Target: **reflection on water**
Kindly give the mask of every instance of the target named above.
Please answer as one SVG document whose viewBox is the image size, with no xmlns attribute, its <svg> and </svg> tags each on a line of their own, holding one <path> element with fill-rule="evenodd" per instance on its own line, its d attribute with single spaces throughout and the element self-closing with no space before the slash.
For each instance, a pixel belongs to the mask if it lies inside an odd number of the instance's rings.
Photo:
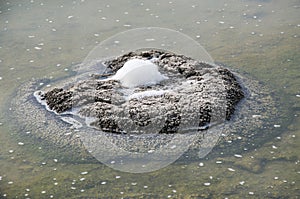
<svg viewBox="0 0 300 199">
<path fill-rule="evenodd" d="M 266 129 L 273 135 L 262 142 L 253 142 L 254 146 L 250 149 L 239 147 L 239 143 L 234 141 L 222 148 L 216 148 L 212 154 L 201 160 L 192 160 L 187 157 L 159 171 L 139 175 L 119 172 L 89 159 L 77 160 L 71 150 L 50 145 L 34 138 L 27 129 L 16 131 L 12 121 L 7 121 L 7 112 L 0 115 L 0 189 L 1 197 L 14 198 L 76 198 L 80 197 L 111 198 L 181 198 L 252 197 L 256 198 L 271 197 L 296 197 L 299 192 L 299 136 L 299 65 L 300 61 L 299 50 L 299 1 L 295 0 L 282 1 L 276 0 L 251 0 L 209 1 L 100 1 L 58 1 L 28 0 L 24 1 L 0 1 L 0 110 L 8 110 L 7 104 L 14 91 L 32 78 L 41 78 L 54 79 L 70 75 L 71 65 L 81 62 L 92 48 L 101 41 L 118 32 L 138 27 L 157 26 L 178 30 L 197 40 L 206 48 L 216 61 L 230 66 L 235 70 L 257 79 L 272 89 L 272 94 L 278 102 L 276 108 L 283 114 L 269 126 L 263 126 L 261 133 Z"/>
</svg>

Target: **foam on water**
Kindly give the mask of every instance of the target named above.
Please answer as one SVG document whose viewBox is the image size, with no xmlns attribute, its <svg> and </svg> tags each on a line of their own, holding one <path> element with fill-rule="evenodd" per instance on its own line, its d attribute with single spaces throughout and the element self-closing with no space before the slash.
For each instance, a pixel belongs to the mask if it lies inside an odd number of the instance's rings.
<svg viewBox="0 0 300 199">
<path fill-rule="evenodd" d="M 152 85 L 157 84 L 162 81 L 168 78 L 160 73 L 158 69 L 157 65 L 148 60 L 136 59 L 131 59 L 124 64 L 111 79 L 119 80 L 122 84 L 124 87 L 128 87 L 130 88 L 139 86 Z"/>
</svg>

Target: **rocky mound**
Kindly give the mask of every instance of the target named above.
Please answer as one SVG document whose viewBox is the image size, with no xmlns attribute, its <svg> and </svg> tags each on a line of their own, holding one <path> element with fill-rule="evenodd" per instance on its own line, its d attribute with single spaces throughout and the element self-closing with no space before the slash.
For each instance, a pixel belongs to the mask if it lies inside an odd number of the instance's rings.
<svg viewBox="0 0 300 199">
<path fill-rule="evenodd" d="M 93 74 L 89 78 L 61 88 L 54 88 L 46 92 L 38 91 L 41 100 L 45 102 L 49 109 L 59 114 L 67 112 L 74 114 L 82 118 L 89 118 L 89 125 L 105 132 L 122 133 L 182 133 L 193 130 L 199 131 L 207 128 L 211 125 L 229 120 L 233 114 L 238 103 L 244 96 L 242 89 L 234 75 L 227 69 L 223 67 L 201 62 L 182 55 L 177 55 L 172 53 L 154 50 L 131 52 L 119 57 L 103 62 L 107 67 L 105 74 Z M 158 66 L 159 72 L 167 78 L 161 81 L 146 85 L 141 85 L 131 88 L 125 86 L 117 79 L 113 79 L 114 75 L 123 67 L 125 63 L 133 59 L 148 60 L 152 63 Z M 151 74 L 140 73 L 138 77 L 150 75 Z"/>
</svg>

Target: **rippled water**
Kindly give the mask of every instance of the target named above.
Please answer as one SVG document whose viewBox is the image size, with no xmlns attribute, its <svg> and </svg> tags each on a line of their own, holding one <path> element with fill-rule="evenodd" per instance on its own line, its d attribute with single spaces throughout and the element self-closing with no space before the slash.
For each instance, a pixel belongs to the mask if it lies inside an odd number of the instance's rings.
<svg viewBox="0 0 300 199">
<path fill-rule="evenodd" d="M 28 0 L 24 1 L 0 1 L 0 124 L 0 198 L 148 198 L 243 198 L 247 197 L 260 198 L 297 198 L 299 194 L 299 151 L 300 123 L 299 119 L 300 95 L 299 69 L 300 57 L 299 51 L 300 5 L 299 0 L 268 0 L 192 1 L 93 1 L 89 0 L 73 1 L 45 1 Z M 71 66 L 81 62 L 92 48 L 100 42 L 116 33 L 134 28 L 148 26 L 157 26 L 181 31 L 201 43 L 217 62 L 225 64 L 240 73 L 258 80 L 271 89 L 272 98 L 276 99 L 275 107 L 280 113 L 277 118 L 262 126 L 259 131 L 268 135 L 259 139 L 249 138 L 248 143 L 253 146 L 245 149 L 239 141 L 228 142 L 225 147 L 216 147 L 209 155 L 202 159 L 188 158 L 189 154 L 185 154 L 180 160 L 163 169 L 150 173 L 138 174 L 124 173 L 110 168 L 89 158 L 80 160 L 76 159 L 76 154 L 68 149 L 56 147 L 38 139 L 34 139 L 28 129 L 17 130 L 15 121 L 9 121 L 9 102 L 16 90 L 31 79 L 56 79 L 72 75 Z"/>
</svg>

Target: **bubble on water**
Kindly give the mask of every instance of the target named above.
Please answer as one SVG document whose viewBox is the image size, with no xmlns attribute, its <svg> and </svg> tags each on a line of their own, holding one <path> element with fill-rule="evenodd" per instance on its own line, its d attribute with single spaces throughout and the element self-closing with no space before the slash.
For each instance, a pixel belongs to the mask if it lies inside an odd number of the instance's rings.
<svg viewBox="0 0 300 199">
<path fill-rule="evenodd" d="M 9 153 L 13 153 L 15 151 L 13 150 L 9 150 Z"/>
<path fill-rule="evenodd" d="M 18 145 L 23 146 L 25 144 L 22 142 L 18 142 Z"/>
<path fill-rule="evenodd" d="M 245 181 L 240 181 L 239 183 L 240 185 L 244 185 L 245 183 Z"/>
<path fill-rule="evenodd" d="M 178 192 L 176 190 L 172 190 L 173 194 L 174 193 Z"/>
<path fill-rule="evenodd" d="M 212 184 L 208 182 L 207 182 L 203 184 L 206 186 L 210 186 Z"/>
<path fill-rule="evenodd" d="M 281 127 L 281 125 L 275 124 L 274 127 L 277 128 Z"/>
<path fill-rule="evenodd" d="M 232 168 L 228 168 L 228 170 L 233 172 L 236 171 Z"/>
<path fill-rule="evenodd" d="M 149 188 L 147 187 L 149 186 L 144 186 L 145 189 Z"/>
<path fill-rule="evenodd" d="M 249 192 L 249 195 L 254 195 L 254 192 Z"/>
<path fill-rule="evenodd" d="M 121 178 L 121 176 L 117 176 L 114 178 L 119 179 Z"/>
<path fill-rule="evenodd" d="M 83 181 L 85 180 L 85 178 L 81 178 L 78 180 Z"/>
<path fill-rule="evenodd" d="M 45 194 L 47 192 L 45 191 L 41 191 L 42 194 Z"/>
<path fill-rule="evenodd" d="M 86 171 L 82 172 L 81 171 L 81 175 L 85 175 L 89 173 Z"/>
<path fill-rule="evenodd" d="M 241 158 L 242 158 L 242 155 L 236 154 L 235 153 L 234 157 Z"/>
<path fill-rule="evenodd" d="M 102 184 L 100 185 L 104 185 L 108 183 L 104 181 L 100 183 Z"/>
<path fill-rule="evenodd" d="M 216 161 L 216 164 L 222 164 L 222 161 Z"/>
<path fill-rule="evenodd" d="M 74 16 L 71 15 L 66 18 L 70 19 L 74 17 Z"/>
</svg>

